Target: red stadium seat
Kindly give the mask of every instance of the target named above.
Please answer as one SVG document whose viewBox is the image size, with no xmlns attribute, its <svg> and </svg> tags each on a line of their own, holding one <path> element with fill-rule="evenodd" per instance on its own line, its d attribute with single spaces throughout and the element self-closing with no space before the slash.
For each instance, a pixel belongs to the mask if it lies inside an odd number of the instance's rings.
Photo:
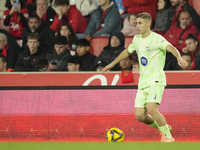
<svg viewBox="0 0 200 150">
<path fill-rule="evenodd" d="M 91 38 L 90 42 L 91 44 L 89 51 L 91 53 L 95 55 L 95 56 L 99 56 L 104 47 L 108 45 L 109 39 L 108 37 L 104 36 L 98 36 Z M 128 47 L 132 42 L 133 37 L 131 36 L 126 36 L 125 39 L 125 48 L 129 48 Z"/>
<path fill-rule="evenodd" d="M 89 52 L 94 54 L 95 56 L 99 56 L 104 47 L 108 45 L 109 38 L 106 36 L 95 36 L 97 37 L 92 37 L 90 41 L 91 44 Z"/>
<path fill-rule="evenodd" d="M 200 6 L 200 0 L 188 0 L 188 4 L 190 4 L 196 11 L 200 16 L 200 8 L 199 10 Z"/>
<path fill-rule="evenodd" d="M 3 29 L 4 29 L 9 32 L 10 30 L 9 26 L 4 26 L 3 21 L 5 20 L 1 18 L 0 19 L 0 28 Z"/>
<path fill-rule="evenodd" d="M 134 36 L 125 36 L 125 48 L 129 48 L 127 47 L 132 43 L 133 37 Z"/>
</svg>

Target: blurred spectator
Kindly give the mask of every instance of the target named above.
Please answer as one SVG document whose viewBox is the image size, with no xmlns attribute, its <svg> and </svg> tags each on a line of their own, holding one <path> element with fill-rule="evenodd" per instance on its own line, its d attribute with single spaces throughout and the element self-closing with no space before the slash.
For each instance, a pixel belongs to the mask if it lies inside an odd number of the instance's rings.
<svg viewBox="0 0 200 150">
<path fill-rule="evenodd" d="M 23 0 L 19 0 L 18 2 L 13 0 L 6 0 L 6 2 L 5 7 L 9 9 L 5 11 L 4 12 L 4 25 L 10 27 L 10 32 L 11 36 L 13 36 L 16 40 L 18 39 L 22 39 L 22 31 L 27 25 L 27 20 L 29 16 L 29 13 L 27 8 L 25 8 L 25 1 Z"/>
<path fill-rule="evenodd" d="M 35 69 L 36 64 L 38 61 L 40 59 L 45 57 L 45 54 L 41 48 L 40 46 L 39 48 L 39 37 L 38 35 L 34 33 L 30 33 L 27 37 L 27 43 L 28 49 L 25 50 L 20 53 L 15 66 L 15 71 L 34 71 Z"/>
<path fill-rule="evenodd" d="M 37 0 L 36 5 L 37 3 L 36 7 L 36 11 L 33 12 L 38 15 L 42 23 L 43 23 L 48 27 L 50 27 L 52 25 L 54 18 L 56 14 L 55 10 L 50 6 L 49 7 L 49 3 L 48 0 Z"/>
<path fill-rule="evenodd" d="M 30 4 L 28 3 L 35 5 L 36 7 L 36 1 L 38 0 L 27 0 L 26 4 Z"/>
<path fill-rule="evenodd" d="M 85 32 L 85 38 L 88 40 L 90 40 L 92 36 L 109 36 L 111 33 L 122 30 L 121 29 L 121 20 L 119 12 L 116 3 L 111 0 L 100 0 L 98 9 L 94 10 L 92 14 Z"/>
<path fill-rule="evenodd" d="M 170 0 L 172 7 L 171 6 L 168 10 L 168 15 L 166 16 L 168 16 L 166 28 L 165 33 L 169 30 L 170 27 L 176 24 L 179 20 L 179 18 L 178 20 L 181 11 L 187 11 L 189 12 L 191 16 L 195 26 L 196 26 L 197 29 L 200 29 L 200 20 L 199 16 L 194 8 L 188 4 L 187 3 L 185 0 Z"/>
<path fill-rule="evenodd" d="M 106 65 L 107 65 L 105 61 L 98 60 L 100 61 L 96 62 L 95 67 L 97 72 L 102 72 L 102 71 Z"/>
<path fill-rule="evenodd" d="M 134 60 L 133 58 L 132 71 L 140 71 L 139 63 L 138 58 L 137 56 Z"/>
<path fill-rule="evenodd" d="M 76 72 L 80 71 L 81 66 L 82 62 L 82 59 L 78 56 L 74 56 L 70 57 L 67 61 L 68 66 L 67 64 L 68 73 L 69 72 Z"/>
<path fill-rule="evenodd" d="M 69 23 L 72 27 L 75 33 L 84 33 L 87 26 L 87 22 L 85 18 L 84 18 L 80 12 L 76 7 L 75 5 L 69 5 L 69 0 L 55 0 L 55 4 L 57 11 L 57 13 L 54 19 L 53 23 L 50 28 L 54 30 L 54 32 L 57 32 L 62 23 Z"/>
<path fill-rule="evenodd" d="M 182 53 L 181 55 L 182 59 L 186 61 L 187 63 L 187 65 L 182 67 L 181 66 L 181 70 L 191 70 L 191 66 L 193 65 L 193 61 L 192 57 L 190 53 Z"/>
<path fill-rule="evenodd" d="M 134 36 L 139 33 L 138 32 L 138 31 L 136 27 L 136 20 L 137 14 L 129 14 L 124 21 L 124 23 L 122 24 L 124 24 L 123 28 L 121 32 L 126 36 Z"/>
<path fill-rule="evenodd" d="M 57 38 L 56 36 L 55 47 L 55 52 L 52 54 L 48 54 L 46 57 L 49 62 L 50 69 L 53 71 L 66 71 L 67 69 L 67 61 L 71 56 L 70 52 L 67 48 L 67 38 L 64 36 L 58 36 Z"/>
<path fill-rule="evenodd" d="M 112 62 L 125 48 L 124 46 L 125 42 L 125 38 L 123 33 L 121 32 L 116 32 L 112 34 L 111 35 L 109 38 L 109 44 L 105 47 L 104 48 L 100 55 L 99 55 L 95 61 L 95 65 L 99 60 L 104 61 L 108 64 Z M 119 67 L 119 64 L 117 64 L 110 70 L 113 71 L 117 71 Z"/>
<path fill-rule="evenodd" d="M 124 71 L 132 70 L 132 68 L 133 60 L 131 55 L 128 55 L 130 56 L 120 61 L 119 64 L 121 70 Z"/>
<path fill-rule="evenodd" d="M 125 9 L 125 8 L 122 3 L 123 0 L 114 0 L 118 7 L 119 13 L 122 14 L 124 13 Z"/>
<path fill-rule="evenodd" d="M 9 45 L 6 35 L 4 33 L 0 33 L 0 55 L 1 55 L 5 57 L 6 57 L 7 61 L 7 68 L 10 69 L 14 69 L 14 66 L 17 59 L 18 51 L 13 48 L 13 47 Z"/>
<path fill-rule="evenodd" d="M 182 11 L 180 14 L 179 18 L 179 22 L 175 25 L 171 26 L 169 30 L 165 35 L 166 40 L 168 41 L 178 49 L 181 54 L 182 50 L 185 46 L 185 42 L 184 42 L 187 37 L 190 33 L 196 34 L 197 33 L 197 29 L 194 25 L 192 21 L 191 15 L 190 15 L 188 11 Z"/>
<path fill-rule="evenodd" d="M 165 30 L 166 30 L 167 20 L 168 10 L 171 5 L 170 0 L 159 0 L 157 4 L 158 8 L 157 14 L 156 16 L 155 25 L 153 29 L 152 30 L 158 33 L 163 34 L 164 34 Z"/>
<path fill-rule="evenodd" d="M 76 53 L 76 48 L 77 48 L 76 44 L 77 40 L 78 40 L 76 35 L 71 25 L 67 23 L 63 24 L 62 24 L 58 31 L 57 36 L 64 36 L 66 37 L 68 42 L 68 47 L 66 48 L 70 51 L 71 55 L 75 55 Z"/>
<path fill-rule="evenodd" d="M 3 29 L 0 29 L 0 33 L 1 33 L 5 34 L 7 38 L 7 42 L 10 48 L 14 50 L 16 53 L 17 56 L 21 50 L 21 48 L 16 41 L 9 33 L 9 32 Z"/>
<path fill-rule="evenodd" d="M 41 21 L 38 15 L 36 14 L 31 14 L 28 19 L 28 25 L 27 27 L 23 29 L 22 33 L 23 41 L 23 48 L 26 49 L 27 47 L 26 42 L 27 44 L 27 37 L 30 33 L 34 33 L 39 35 L 40 39 L 39 40 L 40 46 L 42 51 L 50 51 L 54 49 L 55 38 L 55 34 L 53 30 L 49 28 L 48 28 L 43 24 L 41 24 Z"/>
<path fill-rule="evenodd" d="M 183 53 L 190 53 L 193 59 L 193 65 L 191 66 L 191 70 L 200 70 L 200 45 L 198 38 L 193 34 L 189 34 L 185 41 L 186 47 L 185 46 L 182 50 Z"/>
<path fill-rule="evenodd" d="M 91 14 L 94 10 L 98 8 L 99 4 L 99 0 L 70 0 L 70 5 L 76 5 L 76 8 L 80 11 L 83 16 L 87 16 Z"/>
<path fill-rule="evenodd" d="M 6 65 L 7 67 L 6 57 L 1 55 L 0 56 L 0 72 L 7 72 L 7 68 Z"/>
<path fill-rule="evenodd" d="M 88 52 L 88 51 L 90 47 L 90 42 L 86 39 L 79 39 L 77 43 L 77 55 L 80 56 L 81 60 L 82 59 L 81 71 L 93 71 L 94 69 L 94 62 L 96 58 L 96 56 Z"/>
<path fill-rule="evenodd" d="M 127 12 L 128 14 L 135 13 L 148 12 L 151 16 L 153 21 L 155 21 L 157 10 L 157 5 L 156 5 L 158 1 L 159 0 L 123 0 L 122 2 L 123 6 L 127 8 Z"/>
<path fill-rule="evenodd" d="M 50 72 L 50 69 L 48 61 L 46 58 L 41 58 L 43 59 L 39 59 L 37 63 L 36 62 L 35 70 L 41 72 Z"/>
</svg>

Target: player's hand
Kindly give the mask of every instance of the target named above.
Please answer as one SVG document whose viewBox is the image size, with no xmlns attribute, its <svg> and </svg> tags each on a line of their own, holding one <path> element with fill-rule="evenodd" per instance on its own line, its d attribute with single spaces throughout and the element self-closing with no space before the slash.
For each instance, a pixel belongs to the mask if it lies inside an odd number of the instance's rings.
<svg viewBox="0 0 200 150">
<path fill-rule="evenodd" d="M 111 69 L 115 66 L 111 65 L 113 64 L 111 63 L 105 67 L 102 71 L 104 73 L 109 73 L 110 69 Z"/>
<path fill-rule="evenodd" d="M 181 68 L 184 67 L 186 67 L 188 63 L 180 57 L 178 60 L 178 63 Z"/>
<path fill-rule="evenodd" d="M 170 34 L 169 36 L 170 38 L 174 38 L 174 36 Z"/>
</svg>

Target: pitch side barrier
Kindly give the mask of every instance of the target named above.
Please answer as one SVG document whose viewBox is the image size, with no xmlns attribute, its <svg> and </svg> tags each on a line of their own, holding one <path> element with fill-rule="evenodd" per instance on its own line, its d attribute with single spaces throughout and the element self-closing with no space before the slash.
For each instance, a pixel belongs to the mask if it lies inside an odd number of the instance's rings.
<svg viewBox="0 0 200 150">
<path fill-rule="evenodd" d="M 124 131 L 125 137 L 124 141 L 159 141 L 160 139 L 158 131 L 147 126 L 136 120 L 134 114 L 134 101 L 137 90 L 139 75 L 138 71 L 133 73 L 133 82 L 124 84 L 121 79 L 121 72 L 113 72 L 108 74 L 92 72 L 86 73 L 51 73 L 0 73 L 0 142 L 3 141 L 106 141 L 106 132 L 113 127 L 117 127 Z M 200 131 L 200 100 L 199 96 L 200 90 L 200 72 L 185 72 L 166 72 L 167 84 L 159 110 L 166 118 L 168 122 L 173 128 L 173 137 L 178 141 L 200 141 L 200 135 L 195 131 Z"/>
</svg>

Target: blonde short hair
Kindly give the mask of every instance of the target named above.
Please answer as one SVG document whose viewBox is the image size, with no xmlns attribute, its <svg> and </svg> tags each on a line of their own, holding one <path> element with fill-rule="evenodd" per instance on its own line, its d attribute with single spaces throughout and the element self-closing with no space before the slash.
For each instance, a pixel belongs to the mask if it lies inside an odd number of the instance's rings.
<svg viewBox="0 0 200 150">
<path fill-rule="evenodd" d="M 147 20 L 149 20 L 151 23 L 152 19 L 152 18 L 150 14 L 146 12 L 142 12 L 142 13 L 137 14 L 137 18 L 141 18 Z"/>
</svg>

